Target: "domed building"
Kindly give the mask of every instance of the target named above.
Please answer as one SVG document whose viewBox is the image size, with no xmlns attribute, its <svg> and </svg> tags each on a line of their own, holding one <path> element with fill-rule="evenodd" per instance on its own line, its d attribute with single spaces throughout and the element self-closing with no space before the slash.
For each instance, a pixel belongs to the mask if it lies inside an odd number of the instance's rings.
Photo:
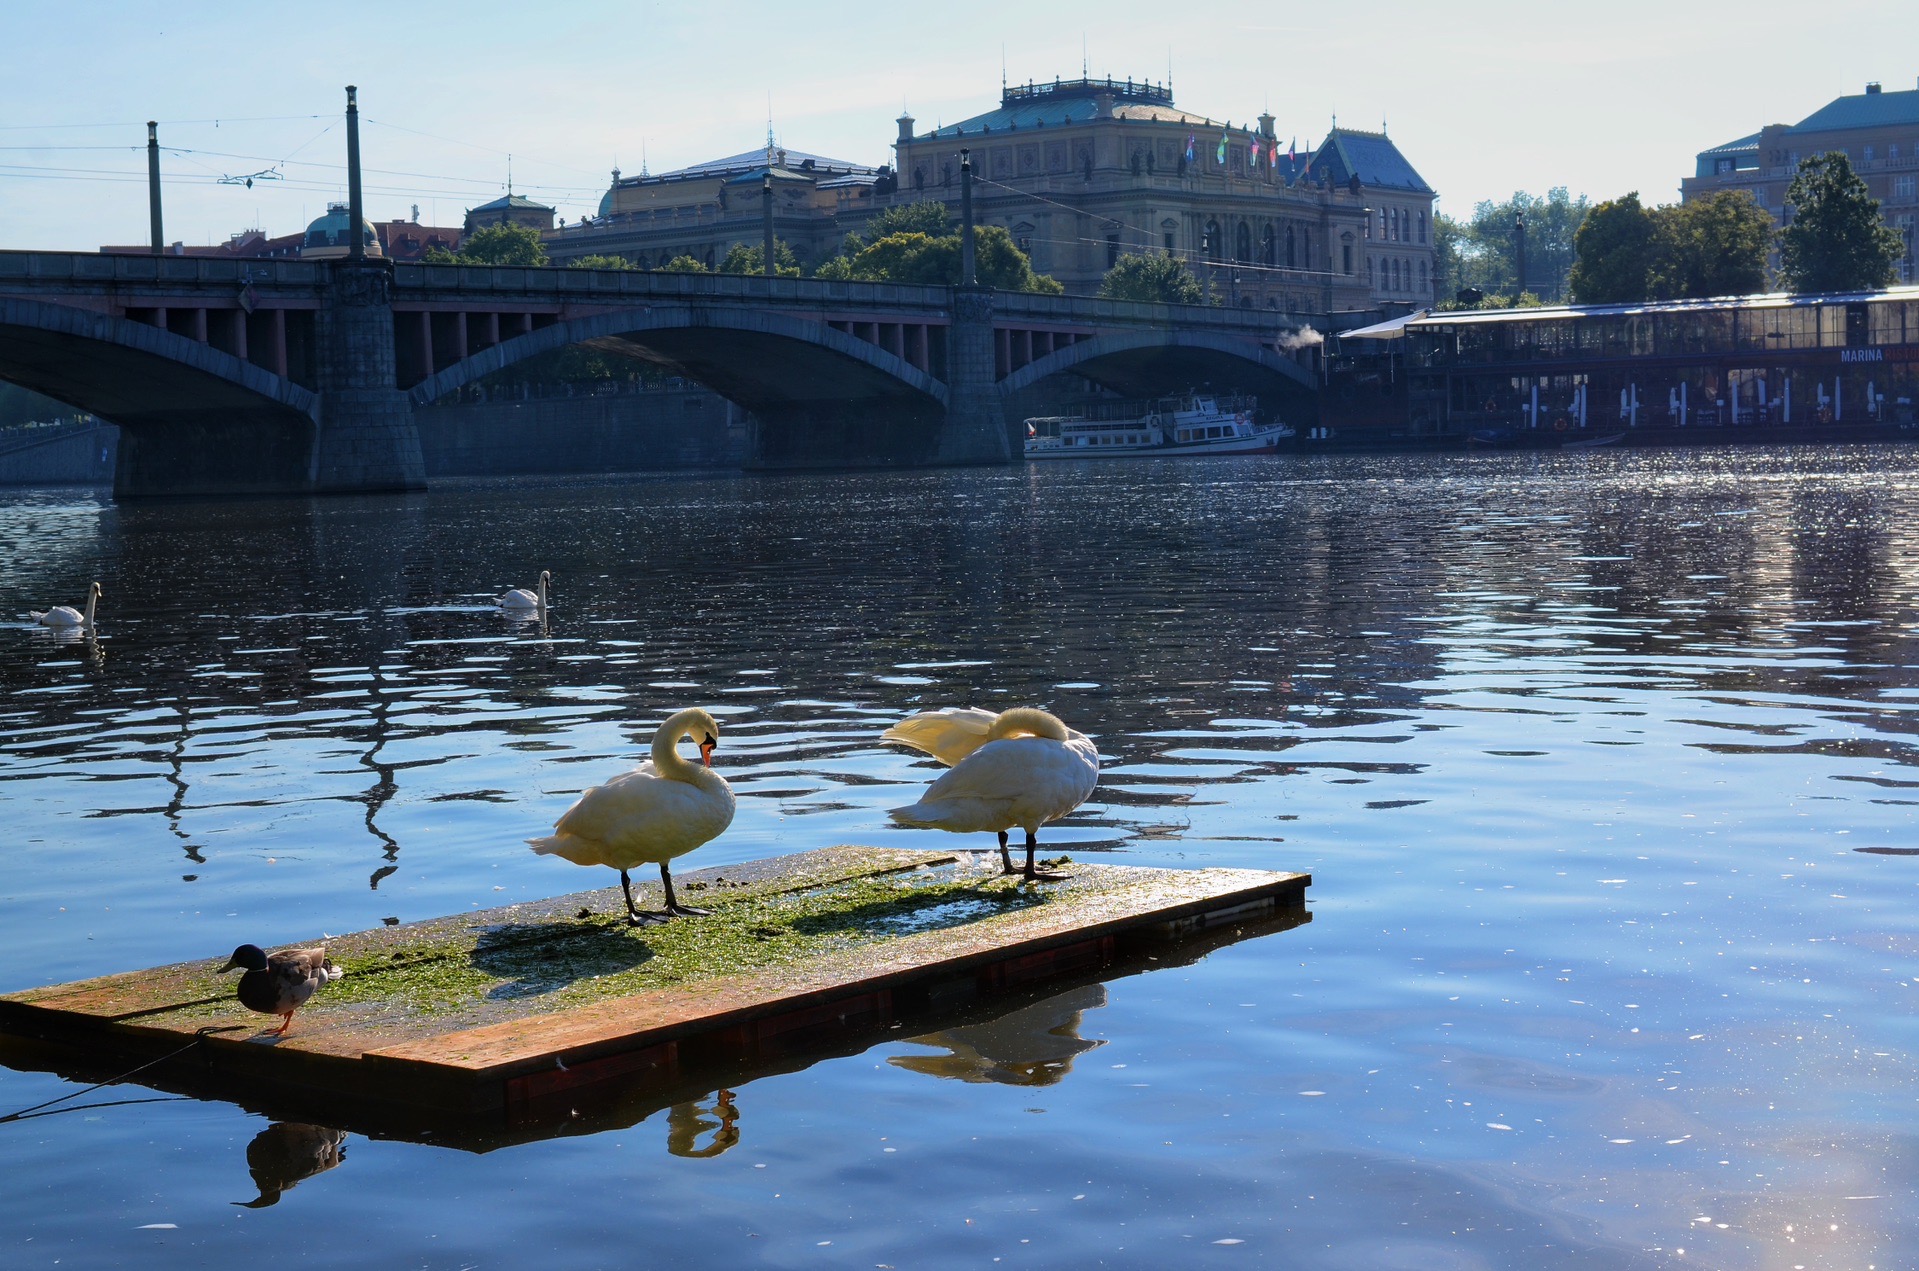
<svg viewBox="0 0 1919 1271">
<path fill-rule="evenodd" d="M 344 203 L 330 203 L 325 214 L 311 222 L 306 231 L 299 254 L 302 260 L 342 259 L 349 255 L 351 244 L 349 206 Z M 372 223 L 363 219 L 360 226 L 365 256 L 378 258 L 384 255 L 379 238 Z"/>
</svg>

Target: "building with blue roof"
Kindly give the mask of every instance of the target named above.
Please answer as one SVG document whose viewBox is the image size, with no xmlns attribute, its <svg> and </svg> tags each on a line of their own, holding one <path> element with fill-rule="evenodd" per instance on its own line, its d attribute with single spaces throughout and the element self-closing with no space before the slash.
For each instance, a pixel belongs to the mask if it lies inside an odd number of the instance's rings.
<svg viewBox="0 0 1919 1271">
<path fill-rule="evenodd" d="M 1795 124 L 1771 124 L 1754 133 L 1697 153 L 1695 173 L 1682 181 L 1682 198 L 1688 201 L 1726 190 L 1746 190 L 1783 225 L 1787 190 L 1803 159 L 1834 151 L 1844 153 L 1880 204 L 1882 219 L 1905 239 L 1906 251 L 1900 265 L 1902 281 L 1915 281 L 1913 229 L 1919 216 L 1919 88 L 1889 92 L 1873 81 L 1860 94 L 1838 97 Z"/>
</svg>

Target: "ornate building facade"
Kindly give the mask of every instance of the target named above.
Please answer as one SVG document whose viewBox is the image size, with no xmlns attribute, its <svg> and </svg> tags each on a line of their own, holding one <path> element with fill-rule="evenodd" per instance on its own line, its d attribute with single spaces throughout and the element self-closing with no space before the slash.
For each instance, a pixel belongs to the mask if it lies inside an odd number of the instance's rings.
<svg viewBox="0 0 1919 1271">
<path fill-rule="evenodd" d="M 1130 80 L 1084 79 L 1004 88 L 998 109 L 922 132 L 909 114 L 898 119 L 893 165 L 874 167 L 790 151 L 755 151 L 657 176 L 615 177 L 595 218 L 548 235 L 548 252 L 557 262 L 595 254 L 620 254 L 647 268 L 686 254 L 712 267 L 732 245 L 762 242 L 764 186 L 774 184 L 776 233 L 810 269 L 882 209 L 922 199 L 940 199 L 958 216 L 962 153 L 973 162 L 976 220 L 1006 228 L 1040 272 L 1057 278 L 1071 293 L 1091 294 L 1121 253 L 1168 252 L 1186 261 L 1211 287 L 1218 303 L 1320 315 L 1432 303 L 1432 191 L 1385 134 L 1334 128 L 1316 148 L 1302 151 L 1278 134 L 1272 114 L 1240 127 L 1178 108 L 1168 87 Z"/>
</svg>

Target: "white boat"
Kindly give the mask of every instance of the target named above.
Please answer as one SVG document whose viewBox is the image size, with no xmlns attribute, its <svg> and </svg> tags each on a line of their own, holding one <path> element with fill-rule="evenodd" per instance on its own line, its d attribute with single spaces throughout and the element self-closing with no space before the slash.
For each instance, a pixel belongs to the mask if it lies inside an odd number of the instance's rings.
<svg viewBox="0 0 1919 1271">
<path fill-rule="evenodd" d="M 1207 394 L 1188 394 L 1159 400 L 1143 413 L 1126 412 L 1115 419 L 1080 416 L 1029 418 L 1025 454 L 1032 459 L 1271 453 L 1296 434 L 1292 428 L 1279 422 L 1254 423 L 1254 398 L 1220 398 Z"/>
</svg>

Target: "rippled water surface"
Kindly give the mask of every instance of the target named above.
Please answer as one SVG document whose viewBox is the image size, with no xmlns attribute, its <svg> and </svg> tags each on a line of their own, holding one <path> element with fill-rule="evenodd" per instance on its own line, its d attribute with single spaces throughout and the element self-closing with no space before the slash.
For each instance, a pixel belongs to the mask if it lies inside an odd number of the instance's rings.
<svg viewBox="0 0 1919 1271">
<path fill-rule="evenodd" d="M 1881 449 L 1059 464 L 1012 470 L 476 485 L 392 499 L 119 505 L 84 490 L 0 494 L 0 991 L 567 892 L 611 879 L 526 850 L 581 788 L 630 765 L 670 709 L 707 704 L 725 726 L 718 764 L 741 797 L 733 830 L 682 863 L 687 870 L 842 842 L 949 847 L 943 836 L 885 825 L 934 770 L 876 741 L 886 723 L 927 705 L 1043 703 L 1098 741 L 1105 766 L 1095 798 L 1041 843 L 1132 864 L 1310 869 L 1313 922 L 877 1045 L 621 1123 L 484 1153 L 269 1123 L 223 1102 L 124 1102 L 0 1125 L 0 1256 L 9 1267 L 269 1263 L 567 1268 L 664 1263 L 782 1267 L 1907 1267 L 1919 1262 L 1919 1028 L 1919 750 L 1919 455 Z M 90 579 L 105 584 L 98 641 L 62 641 L 12 615 L 81 598 Z M 495 614 L 487 597 L 552 570 L 555 606 L 545 629 Z M 78 1089 L 51 1074 L 0 1070 L 0 1114 Z M 132 1085 L 73 1102 L 141 1098 Z"/>
</svg>

